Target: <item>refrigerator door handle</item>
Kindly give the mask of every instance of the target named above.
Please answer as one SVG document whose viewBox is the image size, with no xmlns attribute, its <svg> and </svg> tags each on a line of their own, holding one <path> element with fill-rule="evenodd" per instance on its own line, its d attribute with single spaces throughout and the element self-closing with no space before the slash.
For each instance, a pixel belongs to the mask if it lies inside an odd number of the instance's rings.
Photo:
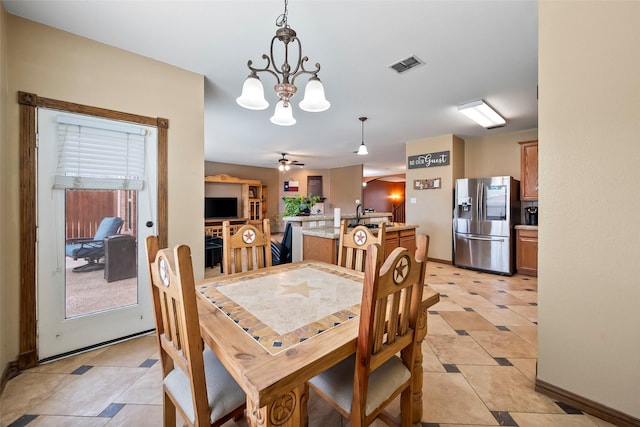
<svg viewBox="0 0 640 427">
<path fill-rule="evenodd" d="M 459 236 L 469 240 L 489 241 L 494 242 L 505 242 L 504 238 L 487 237 L 475 236 L 460 236 L 459 234 Z"/>
</svg>

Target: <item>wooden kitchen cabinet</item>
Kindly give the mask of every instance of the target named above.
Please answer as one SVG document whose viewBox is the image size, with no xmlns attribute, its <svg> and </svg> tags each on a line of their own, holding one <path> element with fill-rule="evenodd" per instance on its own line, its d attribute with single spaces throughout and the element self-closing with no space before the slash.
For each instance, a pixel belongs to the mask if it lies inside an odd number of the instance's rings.
<svg viewBox="0 0 640 427">
<path fill-rule="evenodd" d="M 385 238 L 385 259 L 395 248 L 400 247 L 407 248 L 410 253 L 414 253 L 416 249 L 416 231 L 415 227 L 410 229 L 394 231 L 387 231 Z"/>
<path fill-rule="evenodd" d="M 317 237 L 315 236 L 303 235 L 303 260 L 315 260 L 333 264 L 337 264 L 338 244 L 338 240 L 336 239 Z"/>
<path fill-rule="evenodd" d="M 517 229 L 516 258 L 516 266 L 517 272 L 526 275 L 537 276 L 538 241 L 538 230 Z"/>
<path fill-rule="evenodd" d="M 538 140 L 521 142 L 520 141 L 521 151 L 521 162 L 520 199 L 526 201 L 538 201 Z"/>
</svg>

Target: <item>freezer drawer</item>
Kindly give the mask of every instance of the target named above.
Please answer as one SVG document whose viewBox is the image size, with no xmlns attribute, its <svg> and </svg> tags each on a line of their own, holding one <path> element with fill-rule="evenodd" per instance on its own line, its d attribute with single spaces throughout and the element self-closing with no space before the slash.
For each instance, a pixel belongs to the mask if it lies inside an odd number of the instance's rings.
<svg viewBox="0 0 640 427">
<path fill-rule="evenodd" d="M 455 257 L 454 262 L 456 266 L 489 271 L 504 274 L 511 275 L 515 272 L 515 268 L 513 254 L 513 238 L 509 236 L 489 236 L 455 233 L 454 240 Z"/>
</svg>

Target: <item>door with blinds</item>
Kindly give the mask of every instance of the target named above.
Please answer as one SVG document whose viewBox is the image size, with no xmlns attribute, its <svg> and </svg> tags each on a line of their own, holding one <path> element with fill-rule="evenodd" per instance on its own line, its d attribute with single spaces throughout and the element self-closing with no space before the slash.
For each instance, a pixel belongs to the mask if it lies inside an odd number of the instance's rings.
<svg viewBox="0 0 640 427">
<path fill-rule="evenodd" d="M 153 312 L 146 267 L 145 237 L 157 233 L 157 128 L 46 109 L 38 109 L 37 180 L 37 262 L 38 356 L 41 362 L 82 351 L 152 330 L 154 326 Z"/>
</svg>

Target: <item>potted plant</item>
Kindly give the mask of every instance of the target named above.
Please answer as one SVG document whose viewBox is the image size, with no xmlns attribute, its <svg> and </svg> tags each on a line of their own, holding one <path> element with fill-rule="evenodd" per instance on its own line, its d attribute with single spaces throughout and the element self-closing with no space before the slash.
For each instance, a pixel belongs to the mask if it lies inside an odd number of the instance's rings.
<svg viewBox="0 0 640 427">
<path fill-rule="evenodd" d="M 295 196 L 291 197 L 283 197 L 285 205 L 285 209 L 282 215 L 283 217 L 292 216 L 309 215 L 311 207 L 312 207 L 321 199 L 320 196 L 313 196 L 309 193 L 306 197 L 299 194 Z"/>
</svg>

